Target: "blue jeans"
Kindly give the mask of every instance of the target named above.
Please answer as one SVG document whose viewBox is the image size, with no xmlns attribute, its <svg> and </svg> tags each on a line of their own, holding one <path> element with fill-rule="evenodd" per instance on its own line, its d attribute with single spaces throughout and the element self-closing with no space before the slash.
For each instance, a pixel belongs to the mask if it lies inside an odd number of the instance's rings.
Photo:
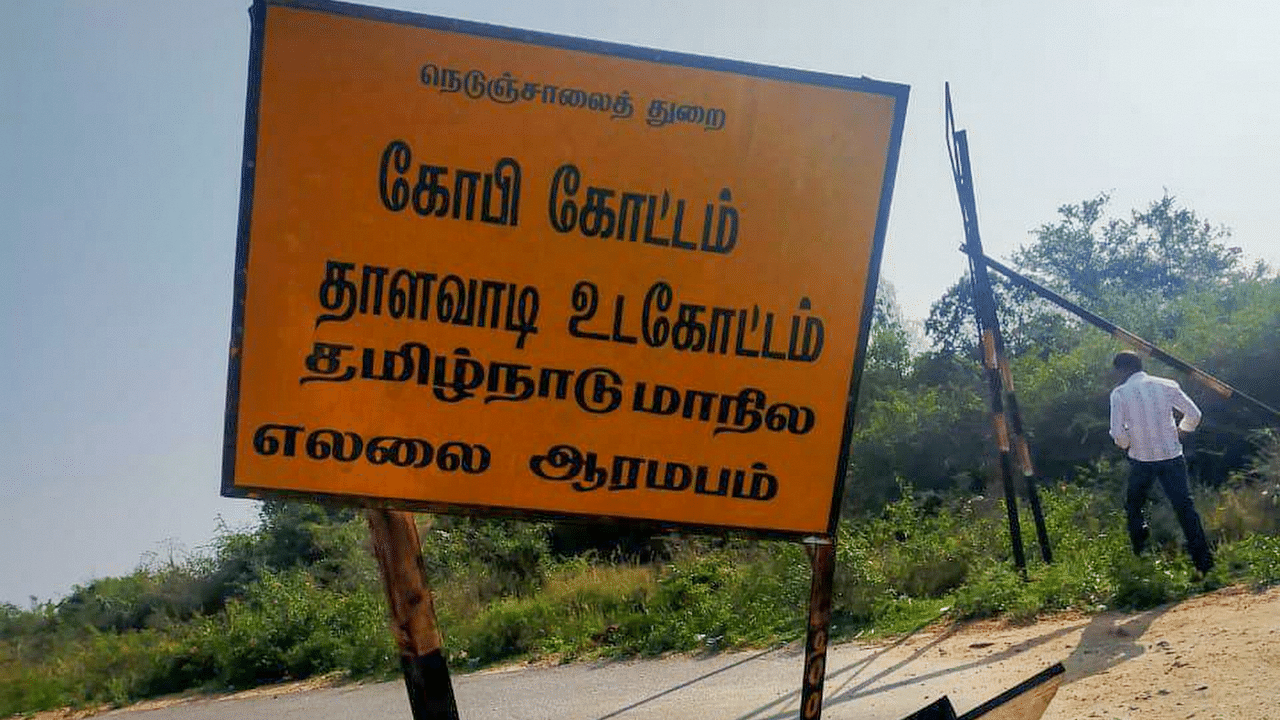
<svg viewBox="0 0 1280 720">
<path fill-rule="evenodd" d="M 1144 508 L 1153 482 L 1158 479 L 1176 514 L 1187 542 L 1187 550 L 1196 568 L 1202 572 L 1207 572 L 1214 564 L 1212 554 L 1207 542 L 1199 516 L 1195 509 L 1190 493 L 1185 459 L 1181 456 L 1171 459 L 1152 462 L 1140 461 L 1130 458 L 1131 471 L 1129 476 L 1126 506 L 1128 530 L 1135 554 L 1142 554 L 1149 534 L 1144 515 Z"/>
</svg>

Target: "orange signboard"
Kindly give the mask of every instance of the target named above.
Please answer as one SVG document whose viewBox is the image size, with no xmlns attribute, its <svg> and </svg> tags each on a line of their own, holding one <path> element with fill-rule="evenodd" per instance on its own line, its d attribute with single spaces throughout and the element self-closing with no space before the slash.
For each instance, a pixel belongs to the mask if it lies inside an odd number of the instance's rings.
<svg viewBox="0 0 1280 720">
<path fill-rule="evenodd" d="M 289 492 L 448 511 L 610 518 L 789 535 L 829 533 L 833 527 L 905 110 L 906 86 L 597 43 L 344 4 L 281 1 L 256 4 L 229 386 L 223 493 L 236 497 Z"/>
</svg>

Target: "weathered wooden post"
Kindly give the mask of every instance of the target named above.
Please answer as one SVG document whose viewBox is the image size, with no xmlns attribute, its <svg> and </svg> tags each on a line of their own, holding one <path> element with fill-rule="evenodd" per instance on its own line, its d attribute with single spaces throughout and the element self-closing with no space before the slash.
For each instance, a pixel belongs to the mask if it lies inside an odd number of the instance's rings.
<svg viewBox="0 0 1280 720">
<path fill-rule="evenodd" d="M 447 665 L 442 652 L 443 642 L 436 621 L 433 599 L 427 580 L 416 523 L 412 513 L 382 509 L 370 509 L 367 513 L 375 554 L 383 579 L 390 612 L 391 628 L 400 652 L 406 687 L 414 720 L 459 720 Z"/>
</svg>

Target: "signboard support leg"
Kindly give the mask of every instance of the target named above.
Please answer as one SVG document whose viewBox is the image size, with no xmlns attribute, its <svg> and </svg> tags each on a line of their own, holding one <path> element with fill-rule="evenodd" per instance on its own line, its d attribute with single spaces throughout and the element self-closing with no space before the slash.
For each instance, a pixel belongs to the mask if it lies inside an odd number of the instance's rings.
<svg viewBox="0 0 1280 720">
<path fill-rule="evenodd" d="M 835 562 L 835 546 L 834 537 L 814 537 L 804 539 L 811 564 L 812 573 L 801 702 L 801 720 L 819 720 L 821 716 L 825 675 L 825 668 L 830 626 Z"/>
<path fill-rule="evenodd" d="M 983 256 L 966 132 L 954 128 L 949 85 L 946 90 L 946 121 L 950 139 L 948 146 L 963 219 L 966 239 L 965 250 L 969 255 L 972 293 L 983 364 L 987 376 L 993 432 L 999 452 L 999 461 L 1014 562 L 1023 578 L 1027 578 L 1027 567 L 1013 479 L 1013 463 L 1010 431 L 1006 406 L 1006 393 L 1012 393 L 1011 376 L 1005 356 L 996 303 L 986 265 L 977 260 Z M 1042 535 L 1044 552 L 1048 552 L 1047 537 Z M 1019 417 L 1015 429 L 1021 433 Z M 1028 450 L 1025 468 L 1030 467 Z"/>
<path fill-rule="evenodd" d="M 442 638 L 437 627 L 432 594 L 428 586 L 418 531 L 412 513 L 372 508 L 367 513 L 375 554 L 384 583 L 391 617 L 391 628 L 401 655 L 401 661 L 413 720 L 459 720 L 447 666 L 442 651 Z"/>
</svg>

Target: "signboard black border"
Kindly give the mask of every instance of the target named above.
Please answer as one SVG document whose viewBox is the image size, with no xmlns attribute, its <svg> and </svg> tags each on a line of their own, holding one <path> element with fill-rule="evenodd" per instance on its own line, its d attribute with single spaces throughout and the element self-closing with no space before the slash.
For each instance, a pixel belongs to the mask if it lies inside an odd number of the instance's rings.
<svg viewBox="0 0 1280 720">
<path fill-rule="evenodd" d="M 909 87 L 903 84 L 778 67 L 586 39 L 329 0 L 255 0 L 250 8 L 251 32 L 239 216 L 235 262 L 234 289 L 226 403 L 221 494 L 226 497 L 249 498 L 269 497 L 320 500 L 356 505 L 492 517 L 607 522 L 631 527 L 676 528 L 685 531 L 714 534 L 736 532 L 750 536 L 792 539 L 806 537 L 812 533 L 720 525 L 698 525 L 667 521 L 484 506 L 460 505 L 326 493 L 248 487 L 234 483 L 238 422 L 241 352 L 244 345 L 244 313 L 254 193 L 262 65 L 267 6 L 273 6 L 536 45 L 623 58 L 888 96 L 894 100 L 894 113 L 859 327 L 860 346 L 857 351 L 846 403 L 845 419 L 826 535 L 833 536 L 839 520 L 849 448 L 853 430 L 856 401 L 864 367 L 888 219 L 901 146 Z"/>
</svg>

